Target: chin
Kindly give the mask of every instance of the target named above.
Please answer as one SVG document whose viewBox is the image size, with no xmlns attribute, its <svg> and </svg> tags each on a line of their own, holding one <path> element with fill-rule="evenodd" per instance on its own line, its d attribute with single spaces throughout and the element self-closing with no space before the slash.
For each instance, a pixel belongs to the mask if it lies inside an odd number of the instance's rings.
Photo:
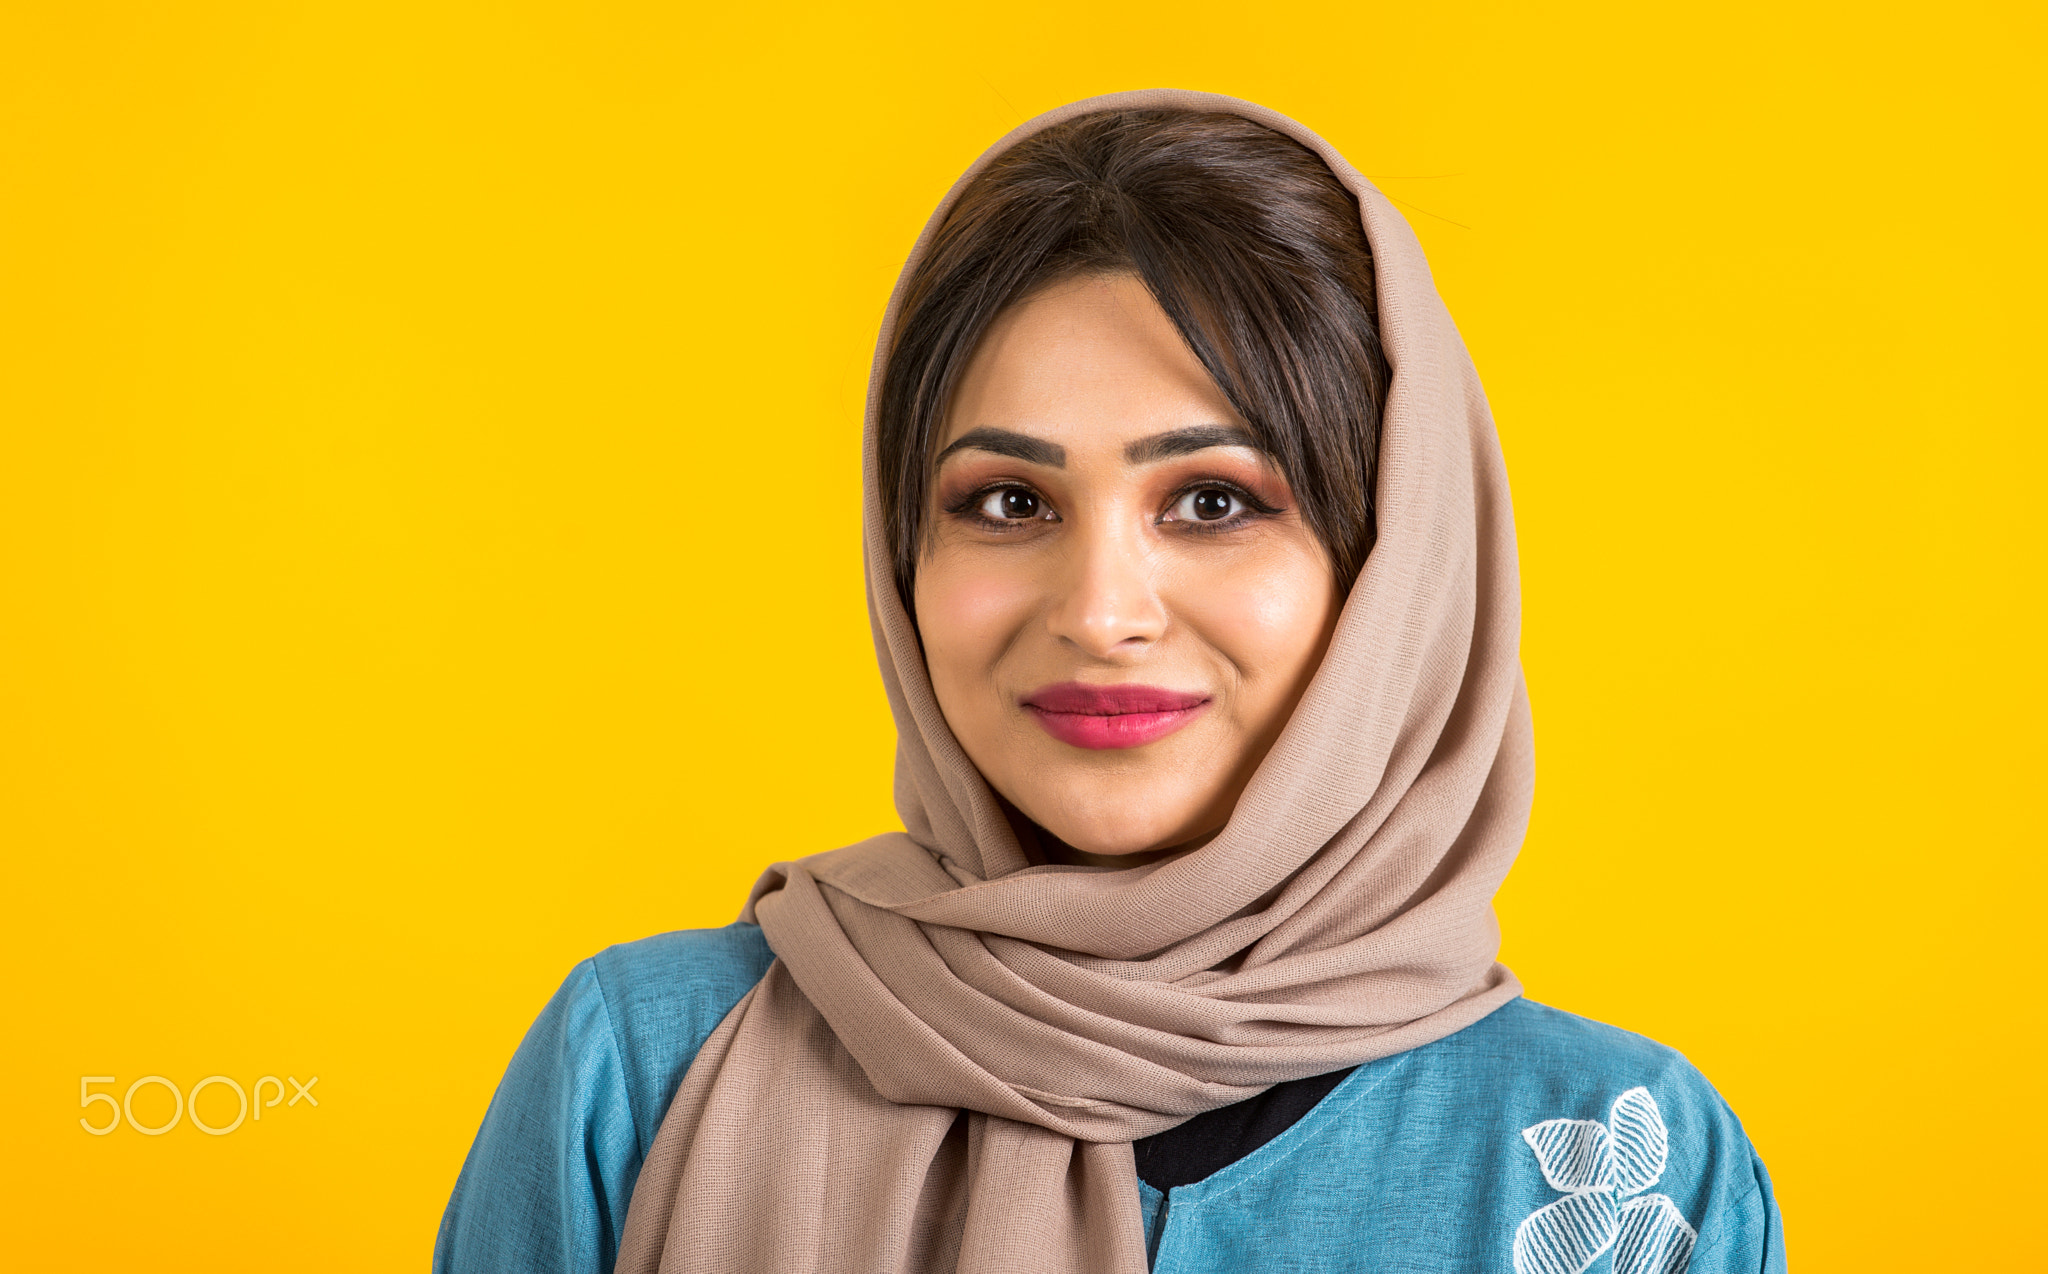
<svg viewBox="0 0 2048 1274">
<path fill-rule="evenodd" d="M 1149 800 L 1119 799 L 1118 794 L 1107 794 L 1084 812 L 1074 809 L 1071 796 L 1061 792 L 1066 807 L 1044 818 L 1032 815 L 1028 807 L 1020 806 L 1034 821 L 1070 848 L 1093 855 L 1125 856 L 1170 848 L 1196 838 L 1201 833 L 1190 825 L 1185 813 L 1201 802 L 1172 803 L 1173 809 L 1156 808 L 1157 794 L 1148 792 Z"/>
<path fill-rule="evenodd" d="M 1177 842 L 1172 837 L 1135 839 L 1127 837 L 1092 837 L 1079 833 L 1065 834 L 1054 831 L 1061 841 L 1074 850 L 1101 857 L 1119 857 L 1143 854 L 1149 851 L 1166 848 Z"/>
</svg>

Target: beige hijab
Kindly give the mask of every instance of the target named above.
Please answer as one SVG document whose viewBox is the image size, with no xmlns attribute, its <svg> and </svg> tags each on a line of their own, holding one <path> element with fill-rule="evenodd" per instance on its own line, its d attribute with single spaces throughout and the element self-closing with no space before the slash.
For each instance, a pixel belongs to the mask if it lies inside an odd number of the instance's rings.
<svg viewBox="0 0 2048 1274">
<path fill-rule="evenodd" d="M 769 869 L 747 905 L 778 959 L 707 1041 L 683 1080 L 637 1182 L 617 1268 L 622 1272 L 969 1271 L 1139 1274 L 1147 1268 L 1131 1142 L 1277 1084 L 1401 1052 L 1457 1032 L 1516 996 L 1519 985 L 1499 963 L 1491 899 L 1523 840 L 1532 792 L 1531 725 L 1518 661 L 1519 591 L 1509 492 L 1494 428 L 1474 371 L 1410 229 L 1384 198 L 1321 139 L 1277 113 L 1231 98 L 1162 89 L 1087 99 L 1037 118 L 998 142 L 947 194 L 912 253 L 906 280 L 959 192 L 993 157 L 1036 131 L 1081 114 L 1111 109 L 1175 108 L 1240 114 L 1306 145 L 1357 195 L 1377 267 L 1383 342 L 1394 373 L 1382 429 L 1377 542 L 1346 603 L 1323 665 L 1220 836 L 1173 860 L 1124 869 L 1030 865 L 988 787 L 946 726 L 893 579 L 876 493 L 876 405 L 903 284 L 882 323 L 866 421 L 866 555 L 873 634 L 899 733 L 895 799 L 908 830 Z"/>
</svg>

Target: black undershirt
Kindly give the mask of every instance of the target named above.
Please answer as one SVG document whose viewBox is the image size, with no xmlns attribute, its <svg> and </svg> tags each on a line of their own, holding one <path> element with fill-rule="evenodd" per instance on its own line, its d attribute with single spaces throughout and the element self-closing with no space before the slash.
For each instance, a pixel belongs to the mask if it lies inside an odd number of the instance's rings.
<svg viewBox="0 0 2048 1274">
<path fill-rule="evenodd" d="M 1198 1182 L 1269 1143 L 1303 1117 L 1351 1073 L 1354 1067 L 1317 1076 L 1281 1083 L 1248 1100 L 1202 1113 L 1171 1129 L 1133 1142 L 1139 1178 L 1161 1191 Z"/>
</svg>

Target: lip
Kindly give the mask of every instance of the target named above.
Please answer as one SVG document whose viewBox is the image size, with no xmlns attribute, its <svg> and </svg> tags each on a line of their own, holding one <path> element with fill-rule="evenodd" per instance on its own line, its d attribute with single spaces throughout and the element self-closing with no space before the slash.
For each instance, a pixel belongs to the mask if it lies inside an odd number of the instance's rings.
<svg viewBox="0 0 2048 1274">
<path fill-rule="evenodd" d="M 1019 704 L 1051 736 L 1069 745 L 1092 750 L 1137 748 L 1168 736 L 1197 718 L 1212 701 L 1211 697 L 1146 685 L 1067 682 L 1042 687 L 1025 695 Z"/>
</svg>

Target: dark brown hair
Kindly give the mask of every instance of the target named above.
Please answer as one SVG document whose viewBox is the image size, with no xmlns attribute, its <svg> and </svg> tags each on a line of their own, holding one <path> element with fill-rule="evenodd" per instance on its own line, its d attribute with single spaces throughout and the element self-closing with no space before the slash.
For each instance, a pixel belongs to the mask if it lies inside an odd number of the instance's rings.
<svg viewBox="0 0 2048 1274">
<path fill-rule="evenodd" d="M 880 495 L 899 594 L 914 613 L 912 585 L 924 538 L 933 456 L 955 386 L 986 330 L 1002 311 L 1048 285 L 1082 274 L 1130 271 L 1139 277 L 1288 481 L 1308 526 L 1328 549 L 1343 587 L 1349 588 L 1373 543 L 1373 491 L 1380 417 L 1390 376 L 1378 335 L 1373 264 L 1356 200 L 1317 156 L 1292 140 L 1238 115 L 1145 109 L 1084 115 L 1033 135 L 996 159 L 961 194 L 908 283 L 882 384 L 879 448 Z"/>
</svg>

